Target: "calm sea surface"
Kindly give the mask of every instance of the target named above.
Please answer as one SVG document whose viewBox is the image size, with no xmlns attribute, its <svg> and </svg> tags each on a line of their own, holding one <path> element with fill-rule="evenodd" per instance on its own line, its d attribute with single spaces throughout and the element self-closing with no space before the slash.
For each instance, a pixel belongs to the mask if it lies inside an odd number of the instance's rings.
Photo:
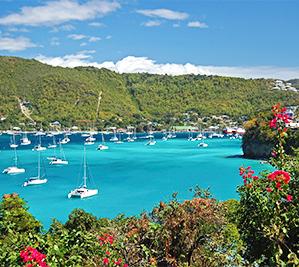
<svg viewBox="0 0 299 267">
<path fill-rule="evenodd" d="M 80 184 L 82 175 L 83 143 L 84 138 L 79 135 L 70 136 L 71 142 L 63 146 L 69 165 L 63 166 L 50 166 L 46 157 L 53 155 L 53 149 L 48 149 L 42 153 L 44 169 L 48 180 L 47 184 L 29 187 L 22 187 L 23 182 L 29 177 L 37 175 L 37 152 L 30 150 L 37 142 L 35 136 L 29 135 L 32 145 L 18 148 L 19 166 L 26 169 L 25 173 L 13 176 L 0 174 L 0 194 L 16 192 L 28 202 L 30 212 L 48 228 L 53 217 L 65 223 L 70 212 L 76 208 L 81 208 L 99 217 L 107 217 L 111 218 L 121 213 L 128 215 L 137 215 L 144 211 L 149 211 L 161 200 L 165 201 L 170 200 L 173 192 L 178 192 L 178 199 L 182 200 L 193 197 L 189 190 L 197 185 L 203 188 L 209 187 L 214 196 L 221 201 L 232 198 L 238 198 L 235 188 L 243 182 L 238 173 L 238 168 L 243 165 L 253 167 L 257 172 L 270 167 L 253 160 L 247 160 L 236 156 L 242 155 L 241 140 L 219 139 L 206 139 L 207 148 L 197 148 L 199 141 L 193 142 L 187 140 L 187 136 L 183 134 L 178 134 L 177 138 L 166 141 L 158 139 L 156 146 L 145 146 L 146 139 L 139 139 L 132 143 L 118 144 L 107 142 L 110 149 L 106 151 L 97 151 L 96 148 L 99 143 L 99 135 L 95 145 L 87 146 L 87 160 L 91 178 L 88 182 L 88 187 L 100 189 L 98 195 L 88 199 L 67 199 L 68 192 Z M 1 135 L 0 140 L 0 171 L 13 164 L 13 150 L 9 148 L 9 135 Z M 42 142 L 46 147 L 51 141 L 50 137 L 43 137 Z M 21 138 L 17 136 L 17 141 Z"/>
</svg>

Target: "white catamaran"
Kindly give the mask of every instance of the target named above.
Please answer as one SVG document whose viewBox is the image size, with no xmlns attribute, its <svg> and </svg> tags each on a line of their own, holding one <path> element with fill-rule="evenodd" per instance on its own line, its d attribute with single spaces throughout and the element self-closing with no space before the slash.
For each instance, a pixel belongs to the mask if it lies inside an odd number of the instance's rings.
<svg viewBox="0 0 299 267">
<path fill-rule="evenodd" d="M 108 150 L 109 148 L 106 144 L 105 146 L 105 141 L 103 131 L 101 134 L 102 140 L 101 144 L 98 145 L 97 150 Z"/>
<path fill-rule="evenodd" d="M 56 142 L 55 135 L 53 135 L 53 140 L 52 144 L 49 144 L 48 147 L 49 149 L 54 148 L 58 147 L 57 146 Z"/>
<path fill-rule="evenodd" d="M 24 168 L 19 168 L 18 165 L 18 159 L 17 155 L 16 148 L 14 148 L 14 166 L 9 167 L 5 169 L 4 169 L 2 173 L 7 174 L 14 175 L 22 173 L 26 172 Z"/>
<path fill-rule="evenodd" d="M 113 142 L 117 142 L 118 140 L 117 136 L 116 135 L 116 128 L 115 127 L 111 127 L 111 128 L 113 131 L 113 137 L 110 138 L 110 141 Z"/>
<path fill-rule="evenodd" d="M 38 145 L 34 146 L 35 147 L 31 150 L 34 151 L 42 151 L 47 149 L 47 148 L 42 146 L 41 137 L 43 135 L 39 134 L 38 137 L 39 142 Z"/>
<path fill-rule="evenodd" d="M 86 149 L 84 144 L 84 151 L 83 168 L 84 172 L 83 175 L 82 180 L 83 178 L 83 184 L 82 184 L 77 188 L 76 188 L 69 193 L 68 194 L 68 198 L 77 197 L 83 199 L 81 198 L 85 198 L 93 196 L 98 194 L 98 189 L 88 189 L 87 186 L 87 179 L 88 179 L 87 175 L 87 171 L 86 154 Z"/>
<path fill-rule="evenodd" d="M 60 152 L 60 157 L 55 157 L 57 156 L 48 159 L 52 160 L 48 163 L 51 165 L 68 165 L 68 161 L 67 161 L 62 147 L 61 142 L 59 142 Z"/>
<path fill-rule="evenodd" d="M 156 139 L 155 141 L 154 137 L 150 137 L 148 143 L 147 141 L 146 145 L 152 146 L 156 144 Z"/>
<path fill-rule="evenodd" d="M 18 146 L 16 143 L 15 134 L 14 132 L 11 138 L 10 147 L 13 148 L 17 148 Z"/>
<path fill-rule="evenodd" d="M 63 139 L 58 143 L 62 144 L 66 144 L 70 142 L 70 139 L 66 134 Z"/>
<path fill-rule="evenodd" d="M 23 186 L 37 185 L 47 183 L 47 179 L 43 176 L 45 175 L 41 175 L 41 153 L 42 152 L 38 151 L 38 173 L 36 177 L 31 177 L 26 181 L 23 184 Z"/>
<path fill-rule="evenodd" d="M 23 146 L 32 144 L 31 143 L 31 141 L 29 140 L 26 132 L 24 132 L 24 133 L 21 140 L 21 145 Z"/>
</svg>

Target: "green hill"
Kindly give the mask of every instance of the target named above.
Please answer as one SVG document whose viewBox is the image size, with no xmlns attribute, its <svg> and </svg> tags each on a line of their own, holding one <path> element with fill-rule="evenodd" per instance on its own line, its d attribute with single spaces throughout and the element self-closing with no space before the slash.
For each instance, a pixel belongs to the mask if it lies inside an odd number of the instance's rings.
<svg viewBox="0 0 299 267">
<path fill-rule="evenodd" d="M 43 123 L 46 128 L 51 121 L 59 120 L 64 126 L 79 125 L 89 126 L 97 117 L 97 127 L 115 125 L 122 126 L 130 124 L 136 124 L 150 120 L 164 124 L 169 122 L 169 118 L 176 117 L 179 124 L 183 119 L 183 114 L 189 111 L 194 111 L 200 116 L 219 115 L 224 114 L 237 118 L 243 115 L 249 115 L 261 110 L 265 110 L 278 101 L 288 105 L 299 103 L 299 93 L 271 90 L 271 80 L 259 79 L 246 79 L 211 76 L 193 75 L 174 76 L 143 74 L 120 74 L 104 69 L 98 69 L 90 67 L 71 68 L 53 67 L 36 61 L 12 57 L 0 57 L 0 115 L 7 118 L 1 124 L 0 128 L 6 128 L 30 121 L 22 114 L 19 101 L 30 111 L 30 115 L 36 122 Z M 98 99 L 101 92 L 101 99 L 98 117 L 96 113 Z"/>
</svg>

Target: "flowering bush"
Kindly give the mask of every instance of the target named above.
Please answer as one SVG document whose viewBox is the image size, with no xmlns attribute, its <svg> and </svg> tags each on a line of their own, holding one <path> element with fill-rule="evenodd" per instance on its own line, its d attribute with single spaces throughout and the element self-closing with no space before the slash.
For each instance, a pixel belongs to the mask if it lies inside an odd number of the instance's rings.
<svg viewBox="0 0 299 267">
<path fill-rule="evenodd" d="M 276 145 L 272 153 L 272 158 L 271 163 L 277 169 L 270 173 L 264 172 L 259 175 L 254 175 L 254 171 L 249 167 L 245 168 L 241 166 L 240 171 L 244 184 L 238 189 L 240 196 L 240 204 L 238 212 L 238 225 L 242 238 L 247 245 L 245 256 L 251 262 L 255 261 L 272 266 L 287 264 L 291 266 L 299 264 L 298 255 L 298 227 L 299 223 L 298 200 L 298 177 L 293 169 L 293 164 L 291 158 L 285 154 L 284 146 L 287 135 L 287 130 L 286 125 L 289 121 L 289 117 L 285 113 L 286 109 L 277 104 L 272 109 L 273 117 L 269 123 L 270 128 L 273 130 L 277 138 Z"/>
<path fill-rule="evenodd" d="M 128 267 L 129 265 L 120 257 L 115 248 L 116 244 L 115 243 L 115 238 L 112 234 L 106 233 L 103 234 L 99 236 L 98 237 L 99 243 L 104 253 L 102 256 L 101 264 L 102 262 L 103 267 L 108 267 L 117 266 Z"/>
<path fill-rule="evenodd" d="M 45 261 L 46 257 L 47 256 L 43 254 L 36 249 L 29 246 L 20 252 L 20 256 L 23 262 L 26 263 L 25 266 L 26 267 L 40 266 L 41 267 L 48 267 L 47 263 Z"/>
</svg>

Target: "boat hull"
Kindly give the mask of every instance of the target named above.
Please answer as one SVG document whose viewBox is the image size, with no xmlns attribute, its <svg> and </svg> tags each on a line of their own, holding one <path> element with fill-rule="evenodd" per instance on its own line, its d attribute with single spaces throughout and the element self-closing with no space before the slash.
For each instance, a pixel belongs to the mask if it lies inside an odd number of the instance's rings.
<svg viewBox="0 0 299 267">
<path fill-rule="evenodd" d="M 72 191 L 68 194 L 68 198 L 79 198 L 81 199 L 90 197 L 94 196 L 98 194 L 98 190 L 96 189 L 89 189 L 83 188 L 85 189 L 78 188 L 80 189 L 76 189 Z"/>
<path fill-rule="evenodd" d="M 5 174 L 13 175 L 20 174 L 25 172 L 25 169 L 16 167 L 15 166 L 13 167 L 9 167 L 5 169 L 4 169 L 2 173 Z"/>
<path fill-rule="evenodd" d="M 99 145 L 97 149 L 98 150 L 107 150 L 110 148 L 107 146 L 103 145 Z"/>
<path fill-rule="evenodd" d="M 24 182 L 23 186 L 25 187 L 26 186 L 38 185 L 47 183 L 47 179 L 31 178 L 29 180 Z"/>
<path fill-rule="evenodd" d="M 57 160 L 52 160 L 52 161 L 48 163 L 51 165 L 68 165 L 68 161 L 66 160 L 56 159 Z"/>
</svg>

